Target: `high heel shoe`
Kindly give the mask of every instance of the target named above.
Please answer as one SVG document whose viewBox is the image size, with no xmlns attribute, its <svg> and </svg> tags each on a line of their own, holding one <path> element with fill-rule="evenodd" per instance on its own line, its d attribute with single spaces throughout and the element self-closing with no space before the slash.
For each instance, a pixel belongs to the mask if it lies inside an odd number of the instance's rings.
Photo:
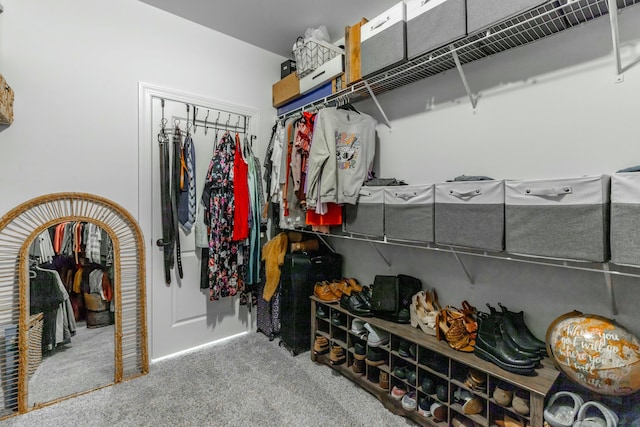
<svg viewBox="0 0 640 427">
<path fill-rule="evenodd" d="M 436 335 L 436 312 L 427 312 L 421 303 L 421 300 L 424 296 L 424 292 L 420 291 L 412 297 L 412 302 L 410 306 L 410 311 L 411 325 L 414 327 L 418 327 L 424 332 L 429 335 Z"/>
<path fill-rule="evenodd" d="M 475 341 L 468 332 L 464 324 L 464 315 L 455 309 L 448 307 L 439 311 L 437 317 L 437 331 L 436 336 L 438 340 L 446 340 L 450 347 L 456 350 L 469 353 L 474 351 Z"/>
</svg>

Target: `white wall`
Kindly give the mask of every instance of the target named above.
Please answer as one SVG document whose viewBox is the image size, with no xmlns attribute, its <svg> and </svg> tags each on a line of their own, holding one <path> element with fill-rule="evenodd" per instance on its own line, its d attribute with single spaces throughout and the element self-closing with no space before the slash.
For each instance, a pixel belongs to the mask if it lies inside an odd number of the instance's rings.
<svg viewBox="0 0 640 427">
<path fill-rule="evenodd" d="M 279 66 L 283 58 L 134 0 L 116 0 L 105 2 L 94 0 L 4 0 L 5 11 L 0 17 L 0 71 L 15 90 L 15 122 L 0 133 L 0 215 L 22 202 L 43 194 L 69 191 L 88 192 L 111 199 L 128 210 L 140 221 L 140 212 L 150 212 L 150 207 L 139 206 L 139 194 L 150 191 L 138 185 L 138 83 L 144 82 L 258 110 L 262 121 L 257 128 L 257 152 L 263 157 L 274 111 L 271 105 L 271 84 L 279 79 Z M 149 281 L 148 290 L 155 285 Z M 152 236 L 145 236 L 148 244 Z"/>
<path fill-rule="evenodd" d="M 137 167 L 138 85 L 141 81 L 258 109 L 265 113 L 260 129 L 260 139 L 268 138 L 268 118 L 273 116 L 270 93 L 272 83 L 279 78 L 280 57 L 136 1 L 116 0 L 107 4 L 94 0 L 30 1 L 4 0 L 5 11 L 2 16 L 0 69 L 15 91 L 15 123 L 0 134 L 0 181 L 3 185 L 0 211 L 4 211 L 29 198 L 54 191 L 88 191 L 111 199 L 138 215 Z"/>
<path fill-rule="evenodd" d="M 392 131 L 379 124 L 375 169 L 378 177 L 395 177 L 411 183 L 437 183 L 462 175 L 487 175 L 497 179 L 569 177 L 613 172 L 624 167 L 640 164 L 639 144 L 640 140 L 640 64 L 633 64 L 640 59 L 640 7 L 634 6 L 620 14 L 620 30 L 623 47 L 623 65 L 631 67 L 624 73 L 624 83 L 615 84 L 611 37 L 608 17 L 538 42 L 463 66 L 471 88 L 480 95 L 475 116 L 456 69 L 382 95 L 378 99 L 391 120 Z M 451 254 L 383 246 L 379 249 L 392 261 L 389 269 L 371 246 L 365 243 L 332 239 L 335 248 L 345 256 L 345 273 L 370 284 L 376 274 L 411 273 L 422 279 L 426 288 L 436 287 L 443 303 L 459 306 L 464 299 L 486 311 L 485 303 L 502 303 L 514 310 L 524 310 L 535 332 L 542 337 L 553 318 L 573 309 L 612 317 L 603 275 L 465 256 L 463 260 L 474 277 L 476 285 L 471 285 Z M 640 318 L 637 314 L 637 302 L 640 296 L 640 278 L 613 277 L 619 312 L 616 320 L 640 336 Z M 357 106 L 382 120 L 374 104 L 367 100 Z"/>
</svg>

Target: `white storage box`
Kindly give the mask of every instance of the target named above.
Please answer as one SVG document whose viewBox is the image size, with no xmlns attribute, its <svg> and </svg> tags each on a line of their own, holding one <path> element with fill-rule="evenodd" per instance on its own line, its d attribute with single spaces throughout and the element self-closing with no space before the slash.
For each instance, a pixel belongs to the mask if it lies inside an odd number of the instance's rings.
<svg viewBox="0 0 640 427">
<path fill-rule="evenodd" d="M 434 205 L 435 201 L 433 185 L 404 185 L 384 187 L 384 231 L 387 238 L 392 239 L 425 242 L 434 242 Z"/>
<path fill-rule="evenodd" d="M 356 206 L 347 204 L 345 208 L 345 232 L 382 237 L 384 234 L 384 187 L 368 186 L 363 186 L 360 191 Z"/>
<path fill-rule="evenodd" d="M 505 218 L 506 250 L 511 253 L 556 258 L 601 262 L 607 261 L 609 253 L 609 205 L 610 177 L 606 175 L 575 178 L 540 180 L 505 181 Z"/>
<path fill-rule="evenodd" d="M 460 181 L 435 184 L 435 241 L 439 244 L 476 248 L 494 251 L 502 251 L 504 247 L 504 181 L 490 180 L 483 181 Z"/>
<path fill-rule="evenodd" d="M 367 77 L 375 73 L 394 66 L 406 61 L 406 12 L 404 2 L 400 2 L 383 13 L 377 16 L 361 26 L 361 73 L 363 77 Z"/>
<path fill-rule="evenodd" d="M 411 59 L 446 45 L 466 36 L 466 0 L 410 0 L 406 3 L 407 15 L 407 57 Z"/>
<path fill-rule="evenodd" d="M 469 34 L 479 30 L 487 28 L 502 21 L 533 8 L 548 2 L 545 0 L 467 0 L 467 30 Z"/>
<path fill-rule="evenodd" d="M 339 55 L 324 63 L 312 72 L 300 79 L 300 93 L 304 95 L 339 75 L 344 72 L 344 66 L 343 55 Z"/>
<path fill-rule="evenodd" d="M 611 261 L 616 264 L 640 266 L 640 173 L 636 172 L 614 173 L 611 178 L 611 202 L 610 237 Z"/>
</svg>

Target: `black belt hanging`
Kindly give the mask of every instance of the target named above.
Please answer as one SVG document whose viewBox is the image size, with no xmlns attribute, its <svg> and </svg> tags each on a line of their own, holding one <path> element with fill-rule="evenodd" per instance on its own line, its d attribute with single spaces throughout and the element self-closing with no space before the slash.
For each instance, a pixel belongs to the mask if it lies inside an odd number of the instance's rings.
<svg viewBox="0 0 640 427">
<path fill-rule="evenodd" d="M 171 283 L 171 272 L 174 262 L 173 256 L 174 230 L 175 230 L 170 191 L 170 167 L 169 140 L 168 136 L 164 131 L 164 127 L 166 120 L 163 116 L 162 123 L 162 131 L 158 136 L 158 140 L 160 148 L 160 170 L 161 204 L 162 232 L 162 239 L 157 240 L 157 245 L 163 248 L 164 269 L 166 285 Z M 164 107 L 164 100 L 162 100 L 162 107 Z"/>
<path fill-rule="evenodd" d="M 173 164 L 171 190 L 171 204 L 173 220 L 173 229 L 176 251 L 176 265 L 177 263 L 179 277 L 183 279 L 183 272 L 181 258 L 181 254 L 178 219 L 178 201 L 180 193 L 180 181 L 182 173 L 181 161 L 182 151 L 181 131 L 177 125 L 174 130 L 173 139 Z"/>
</svg>

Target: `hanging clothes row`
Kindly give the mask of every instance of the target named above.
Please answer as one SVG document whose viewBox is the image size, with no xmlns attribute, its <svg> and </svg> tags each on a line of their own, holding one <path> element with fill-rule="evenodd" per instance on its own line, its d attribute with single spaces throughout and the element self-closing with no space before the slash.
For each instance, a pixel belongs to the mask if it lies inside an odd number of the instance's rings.
<svg viewBox="0 0 640 427">
<path fill-rule="evenodd" d="M 370 175 L 375 154 L 375 120 L 369 115 L 359 112 L 349 104 L 341 107 L 327 107 L 315 113 L 305 112 L 299 117 L 292 117 L 277 122 L 273 129 L 265 161 L 265 180 L 269 184 L 267 201 L 280 204 L 279 217 L 279 227 L 285 229 L 296 228 L 311 225 L 314 231 L 329 232 L 329 225 L 340 225 L 342 221 L 342 204 L 356 204 L 361 187 Z"/>
<path fill-rule="evenodd" d="M 206 279 L 201 282 L 201 288 L 209 288 L 209 299 L 214 300 L 242 293 L 245 289 L 245 285 L 259 283 L 260 266 L 260 230 L 262 225 L 261 214 L 264 204 L 259 173 L 260 165 L 251 148 L 246 136 L 242 145 L 239 134 L 225 133 L 216 146 L 209 166 L 201 198 L 203 210 L 202 218 L 207 231 L 208 251 L 206 259 L 203 252 L 203 264 L 205 259 L 207 264 Z"/>
<path fill-rule="evenodd" d="M 30 247 L 29 254 L 44 263 L 51 262 L 56 255 L 64 255 L 74 257 L 77 264 L 80 257 L 85 257 L 92 262 L 109 264 L 113 264 L 113 246 L 107 232 L 95 224 L 77 221 L 68 221 L 49 228 L 38 235 Z"/>
</svg>

